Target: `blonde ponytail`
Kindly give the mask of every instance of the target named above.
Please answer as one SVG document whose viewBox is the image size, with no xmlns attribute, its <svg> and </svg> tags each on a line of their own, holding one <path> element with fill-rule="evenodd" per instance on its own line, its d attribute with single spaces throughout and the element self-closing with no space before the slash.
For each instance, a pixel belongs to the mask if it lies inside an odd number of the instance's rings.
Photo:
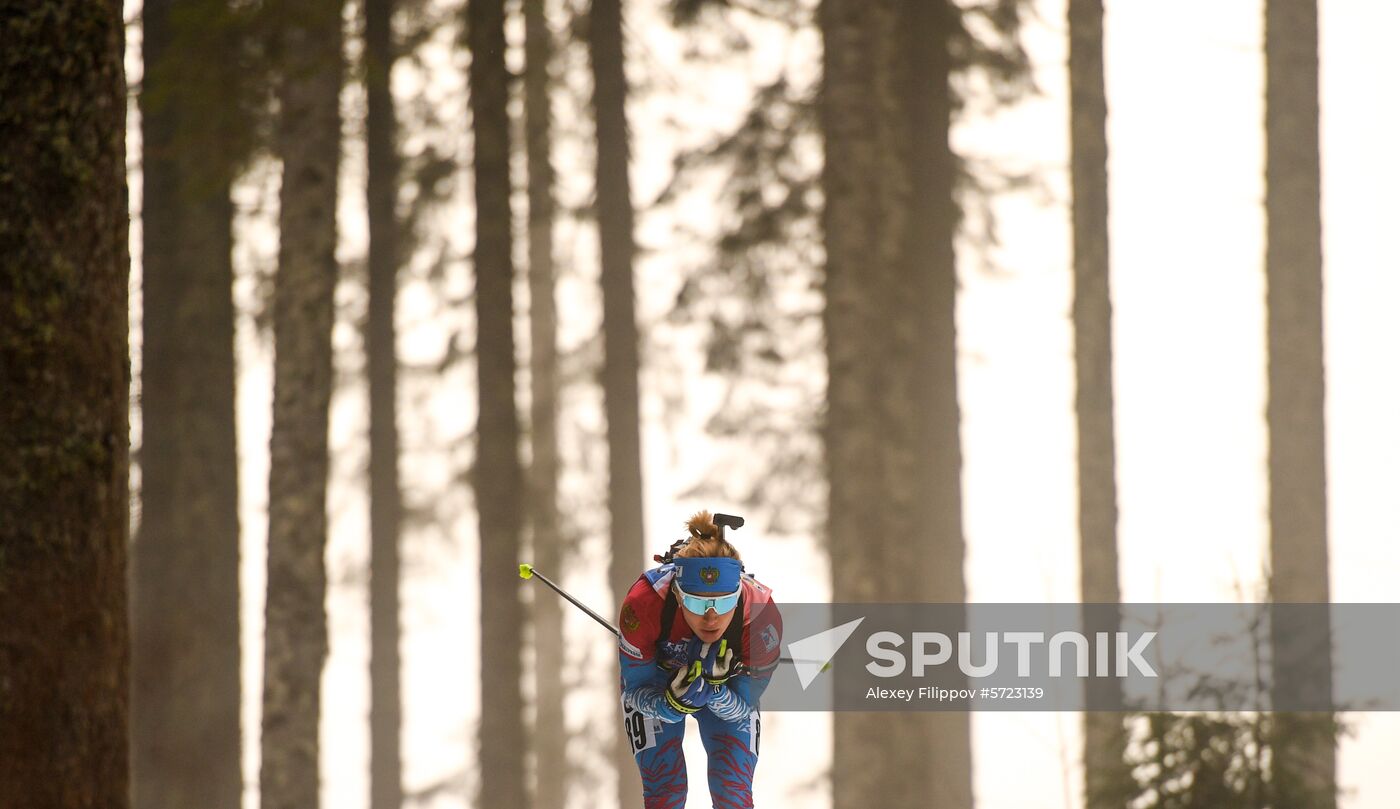
<svg viewBox="0 0 1400 809">
<path fill-rule="evenodd" d="M 726 539 L 721 538 L 718 526 L 714 523 L 712 514 L 707 510 L 702 510 L 690 517 L 686 523 L 690 538 L 682 547 L 675 551 L 674 556 L 687 558 L 702 557 L 721 557 L 742 560 L 738 550 Z"/>
</svg>

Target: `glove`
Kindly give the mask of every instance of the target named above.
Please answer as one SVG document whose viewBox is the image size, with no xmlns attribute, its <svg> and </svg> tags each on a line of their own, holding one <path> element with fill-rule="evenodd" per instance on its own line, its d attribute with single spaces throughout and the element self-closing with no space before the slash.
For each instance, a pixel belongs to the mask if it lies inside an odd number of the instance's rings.
<svg viewBox="0 0 1400 809">
<path fill-rule="evenodd" d="M 714 690 L 702 675 L 702 660 L 694 660 L 687 666 L 676 671 L 669 683 L 665 695 L 666 702 L 673 709 L 683 714 L 694 714 L 706 706 Z"/>
<path fill-rule="evenodd" d="M 723 685 L 732 676 L 737 673 L 737 664 L 734 651 L 727 646 L 727 639 L 722 639 L 718 644 L 706 644 L 702 651 L 702 675 L 706 681 L 715 686 Z"/>
</svg>

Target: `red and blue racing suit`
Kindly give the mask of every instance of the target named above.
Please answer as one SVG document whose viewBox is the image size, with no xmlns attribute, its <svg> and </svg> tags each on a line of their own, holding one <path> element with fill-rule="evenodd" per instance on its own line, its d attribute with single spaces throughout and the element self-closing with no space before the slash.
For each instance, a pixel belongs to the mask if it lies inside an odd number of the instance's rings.
<svg viewBox="0 0 1400 809">
<path fill-rule="evenodd" d="M 674 671 L 687 665 L 688 646 L 694 635 L 669 590 L 675 567 L 666 564 L 643 573 L 631 588 L 621 608 L 619 650 L 624 727 L 641 774 L 645 809 L 678 809 L 685 806 L 688 786 L 682 743 L 685 732 L 684 716 L 666 703 L 665 692 Z M 749 809 L 753 807 L 752 784 L 759 748 L 759 699 L 779 660 L 782 623 L 769 588 L 745 573 L 741 578 L 741 596 L 735 617 L 724 635 L 739 652 L 740 672 L 715 689 L 705 708 L 694 714 L 708 758 L 708 782 L 714 809 Z"/>
</svg>

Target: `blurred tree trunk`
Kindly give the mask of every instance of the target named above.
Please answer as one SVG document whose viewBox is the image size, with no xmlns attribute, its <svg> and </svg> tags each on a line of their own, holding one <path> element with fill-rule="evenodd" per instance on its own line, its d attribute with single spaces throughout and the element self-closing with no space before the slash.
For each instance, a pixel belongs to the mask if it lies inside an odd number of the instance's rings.
<svg viewBox="0 0 1400 809">
<path fill-rule="evenodd" d="M 633 269 L 634 252 L 634 219 L 629 180 L 629 147 L 625 105 L 627 94 L 621 0 L 592 0 L 588 25 L 590 58 L 594 82 L 593 102 L 597 141 L 596 200 L 601 256 L 601 279 L 604 303 L 604 336 L 605 356 L 603 378 L 609 449 L 609 498 L 612 553 L 609 575 L 616 603 L 620 604 L 638 574 L 643 557 L 643 512 L 639 404 L 639 364 Z M 619 770 L 619 799 L 622 809 L 641 806 L 641 780 L 618 721 L 612 741 Z"/>
<path fill-rule="evenodd" d="M 468 44 L 471 54 L 469 82 L 473 125 L 476 216 L 475 258 L 479 414 L 477 429 L 478 450 L 472 477 L 479 516 L 482 679 L 479 747 L 481 782 L 477 806 L 528 806 L 524 767 L 526 754 L 520 647 L 525 615 L 517 579 L 513 574 L 519 561 L 523 515 L 523 479 L 519 456 L 519 426 L 514 397 L 515 356 L 513 322 L 510 146 L 503 0 L 472 0 L 467 5 Z"/>
<path fill-rule="evenodd" d="M 948 141 L 950 107 L 948 40 L 954 25 L 953 9 L 943 0 L 824 0 L 818 16 L 824 40 L 824 80 L 818 104 L 826 145 L 823 224 L 827 253 L 825 321 L 829 375 L 826 437 L 834 601 L 964 601 L 956 352 L 953 163 Z M 833 807 L 922 806 L 963 809 L 972 805 L 969 719 L 966 713 L 842 714 L 834 715 Z"/>
<path fill-rule="evenodd" d="M 371 698 L 370 711 L 370 809 L 400 809 L 402 798 L 400 737 L 401 733 L 399 553 L 401 498 L 398 461 L 399 449 L 396 400 L 397 374 L 395 307 L 400 252 L 396 206 L 399 178 L 396 113 L 391 90 L 391 74 L 396 55 L 392 32 L 395 0 L 365 0 L 365 79 L 367 98 L 366 134 L 369 297 L 366 342 L 370 407 L 370 590 L 371 638 L 370 661 Z"/>
<path fill-rule="evenodd" d="M 1319 122 L 1318 23 L 1316 0 L 1267 0 L 1265 7 L 1266 100 L 1265 107 L 1266 153 L 1265 184 L 1267 231 L 1268 405 L 1272 598 L 1277 602 L 1330 602 L 1326 490 L 1325 409 Z M 1335 738 L 1322 721 L 1326 715 L 1278 714 L 1273 741 L 1274 788 L 1295 807 L 1336 807 Z M 1330 630 L 1324 626 L 1291 626 L 1277 619 L 1272 625 L 1275 673 L 1274 702 L 1285 705 L 1314 689 L 1331 698 Z"/>
<path fill-rule="evenodd" d="M 232 249 L 231 150 L 208 148 L 220 135 L 212 129 L 236 114 L 237 95 L 228 91 L 230 69 L 237 64 L 227 5 L 220 0 L 201 0 L 198 14 L 176 13 L 172 0 L 147 0 L 142 13 L 143 251 L 141 517 L 132 558 L 133 693 L 132 698 L 132 777 L 135 804 L 153 809 L 207 806 L 216 809 L 238 809 L 242 802 L 239 601 L 239 558 Z"/>
<path fill-rule="evenodd" d="M 558 508 L 559 455 L 557 433 L 558 390 L 557 333 L 552 230 L 555 218 L 554 175 L 551 159 L 552 120 L 550 98 L 553 43 L 543 0 L 524 0 L 526 51 L 524 83 L 529 212 L 528 241 L 531 341 L 531 460 L 527 478 L 528 512 L 535 563 L 552 575 L 562 572 L 562 549 Z M 535 809 L 563 809 L 567 790 L 567 765 L 562 673 L 565 662 L 562 605 L 553 595 L 536 591 L 533 613 L 536 654 L 535 674 L 537 706 L 533 748 L 536 764 Z"/>
<path fill-rule="evenodd" d="M 326 578 L 324 555 L 327 538 L 328 417 L 333 384 L 332 333 L 334 314 L 337 178 L 340 150 L 339 94 L 342 76 L 340 0 L 301 0 L 279 7 L 283 80 L 277 142 L 283 162 L 280 220 L 281 237 L 273 316 L 275 355 L 271 452 L 261 778 L 261 809 L 309 809 L 318 805 L 320 681 L 328 649 L 325 606 Z"/>
<path fill-rule="evenodd" d="M 122 3 L 63 0 L 41 4 L 0 0 L 5 52 L 23 55 L 0 63 L 0 374 L 0 529 L 0 806 L 81 809 L 129 806 L 128 749 L 129 660 L 126 582 L 128 511 L 128 224 L 124 146 L 126 102 Z"/>
<path fill-rule="evenodd" d="M 1083 609 L 1086 632 L 1116 632 L 1119 625 L 1116 606 L 1120 600 L 1116 527 L 1117 523 L 1112 358 L 1112 317 L 1109 255 L 1107 110 L 1103 62 L 1103 0 L 1070 0 L 1068 7 L 1074 285 L 1073 318 L 1075 342 L 1081 602 L 1105 606 Z M 1122 809 L 1134 787 L 1124 759 L 1128 740 L 1123 725 L 1121 683 L 1111 678 L 1086 682 L 1086 698 L 1093 709 L 1085 712 L 1084 760 L 1086 809 Z"/>
</svg>

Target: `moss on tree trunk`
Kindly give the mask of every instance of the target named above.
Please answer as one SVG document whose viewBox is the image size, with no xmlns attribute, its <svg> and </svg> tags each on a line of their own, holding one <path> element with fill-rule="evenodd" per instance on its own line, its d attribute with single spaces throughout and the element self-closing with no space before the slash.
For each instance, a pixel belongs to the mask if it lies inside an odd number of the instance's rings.
<svg viewBox="0 0 1400 809">
<path fill-rule="evenodd" d="M 124 156 L 125 96 L 121 4 L 114 2 L 1 0 L 0 22 L 0 616 L 0 806 L 127 807 L 127 754 L 128 658 L 125 576 L 128 505 L 127 212 Z"/>
</svg>

